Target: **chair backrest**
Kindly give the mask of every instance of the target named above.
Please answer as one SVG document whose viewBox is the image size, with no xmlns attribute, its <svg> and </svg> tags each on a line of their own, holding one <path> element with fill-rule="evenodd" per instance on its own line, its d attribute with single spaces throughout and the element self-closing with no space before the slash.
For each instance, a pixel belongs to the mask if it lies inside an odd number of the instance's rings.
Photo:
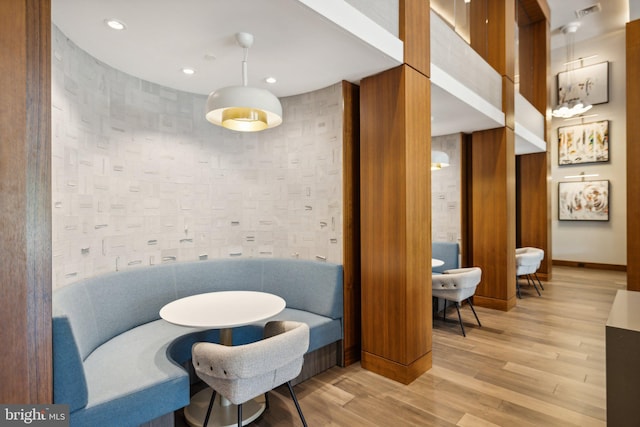
<svg viewBox="0 0 640 427">
<path fill-rule="evenodd" d="M 265 340 L 238 346 L 226 346 L 213 343 L 203 342 L 194 344 L 192 350 L 192 359 L 197 376 L 219 393 L 235 404 L 241 404 L 297 377 L 302 369 L 303 357 L 309 346 L 309 328 L 305 323 L 286 321 L 272 321 L 265 325 Z"/>
<path fill-rule="evenodd" d="M 466 268 L 454 269 L 445 271 L 443 275 L 434 275 L 432 278 L 432 287 L 436 288 L 455 289 L 461 289 L 475 287 L 480 283 L 482 271 L 480 267 L 470 267 Z"/>
<path fill-rule="evenodd" d="M 524 251 L 515 255 L 516 259 L 516 275 L 521 275 L 532 274 L 536 272 L 541 260 L 539 254 L 534 252 Z"/>
<path fill-rule="evenodd" d="M 432 292 L 433 296 L 444 298 L 453 301 L 462 301 L 468 298 L 474 294 L 477 287 L 481 280 L 482 270 L 478 267 L 463 268 L 444 271 L 444 274 L 436 274 L 432 275 Z"/>
<path fill-rule="evenodd" d="M 516 248 L 516 255 L 521 254 L 528 253 L 532 253 L 537 255 L 538 257 L 538 267 L 540 266 L 541 262 L 544 258 L 544 250 L 539 248 L 531 247 L 524 247 L 520 248 Z"/>
</svg>

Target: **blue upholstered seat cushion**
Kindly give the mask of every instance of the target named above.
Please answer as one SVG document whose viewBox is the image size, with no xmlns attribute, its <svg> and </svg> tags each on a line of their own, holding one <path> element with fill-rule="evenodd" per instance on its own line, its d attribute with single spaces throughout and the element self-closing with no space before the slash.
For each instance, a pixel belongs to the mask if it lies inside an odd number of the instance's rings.
<svg viewBox="0 0 640 427">
<path fill-rule="evenodd" d="M 71 414 L 71 426 L 82 426 L 114 425 L 113 420 L 127 420 L 125 424 L 135 426 L 183 407 L 189 403 L 189 379 L 186 371 L 166 355 L 169 346 L 173 340 L 195 329 L 170 324 L 161 319 L 134 328 L 113 338 L 93 351 L 84 362 L 85 374 L 89 392 L 87 406 L 81 411 Z"/>
</svg>

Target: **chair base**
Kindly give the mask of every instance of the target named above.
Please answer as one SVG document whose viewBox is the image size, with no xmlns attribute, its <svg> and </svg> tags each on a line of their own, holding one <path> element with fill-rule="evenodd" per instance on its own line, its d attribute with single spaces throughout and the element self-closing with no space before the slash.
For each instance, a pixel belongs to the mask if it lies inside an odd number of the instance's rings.
<svg viewBox="0 0 640 427">
<path fill-rule="evenodd" d="M 540 290 L 538 288 L 535 281 L 536 278 L 542 289 L 544 290 L 544 287 L 542 287 L 542 283 L 540 281 L 537 277 L 537 274 L 535 274 L 535 280 L 530 274 L 525 274 L 527 275 L 523 275 L 526 279 L 529 286 L 533 285 L 539 297 L 540 296 L 541 296 Z M 520 276 L 516 276 L 516 288 L 517 298 L 522 298 L 520 290 L 519 277 Z"/>
<path fill-rule="evenodd" d="M 460 305 L 457 301 L 453 301 L 457 312 L 459 322 L 463 336 L 466 337 L 466 333 L 464 327 L 460 311 Z M 472 303 L 471 297 L 466 299 L 466 300 L 470 307 L 476 319 L 478 326 L 482 327 L 481 323 Z M 446 321 L 446 310 L 447 308 L 446 303 L 446 299 L 445 304 L 443 310 L 443 321 Z M 433 297 L 436 298 L 438 297 Z"/>
<path fill-rule="evenodd" d="M 211 398 L 212 392 L 211 387 L 207 387 L 192 397 L 191 402 L 188 406 L 184 408 L 184 416 L 189 425 L 195 427 L 203 427 L 203 424 Z M 221 404 L 220 394 L 215 397 L 215 401 L 208 424 L 209 426 L 234 427 L 238 425 L 237 420 L 238 411 L 236 405 L 226 402 L 228 405 Z M 242 404 L 242 410 L 243 418 L 242 425 L 247 425 L 259 417 L 264 411 L 266 407 L 266 402 L 264 394 Z"/>
</svg>

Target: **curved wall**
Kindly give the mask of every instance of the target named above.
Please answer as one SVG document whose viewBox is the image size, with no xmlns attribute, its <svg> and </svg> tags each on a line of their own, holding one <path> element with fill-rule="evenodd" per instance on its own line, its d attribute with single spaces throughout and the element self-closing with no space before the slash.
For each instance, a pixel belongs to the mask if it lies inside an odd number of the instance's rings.
<svg viewBox="0 0 640 427">
<path fill-rule="evenodd" d="M 315 92 L 282 99 L 285 121 L 280 127 L 254 134 L 242 134 L 210 125 L 204 118 L 205 97 L 160 86 L 120 72 L 98 61 L 80 49 L 53 25 L 52 32 L 52 125 L 53 282 L 55 288 L 85 277 L 136 266 L 222 257 L 295 257 L 342 263 L 342 95 L 340 83 Z"/>
</svg>

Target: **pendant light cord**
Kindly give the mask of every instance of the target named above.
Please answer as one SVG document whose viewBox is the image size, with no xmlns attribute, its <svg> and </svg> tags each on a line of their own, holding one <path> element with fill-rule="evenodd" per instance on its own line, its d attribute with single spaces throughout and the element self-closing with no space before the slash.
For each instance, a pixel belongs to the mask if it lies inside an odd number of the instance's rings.
<svg viewBox="0 0 640 427">
<path fill-rule="evenodd" d="M 248 86 L 248 68 L 247 64 L 248 60 L 248 54 L 249 48 L 245 47 L 244 50 L 244 58 L 242 62 L 242 82 L 244 87 Z"/>
</svg>

